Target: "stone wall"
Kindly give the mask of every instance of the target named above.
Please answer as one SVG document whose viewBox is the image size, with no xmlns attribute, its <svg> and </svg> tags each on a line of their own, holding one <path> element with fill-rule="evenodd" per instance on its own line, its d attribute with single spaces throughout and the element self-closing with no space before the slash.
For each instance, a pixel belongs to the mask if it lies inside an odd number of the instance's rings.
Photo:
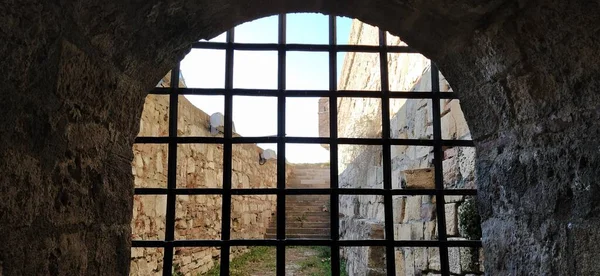
<svg viewBox="0 0 600 276">
<path fill-rule="evenodd" d="M 221 195 L 179 195 L 176 201 L 175 239 L 186 239 L 220 240 L 221 234 Z M 188 188 L 215 188 L 222 187 L 223 171 L 223 146 L 210 144 L 182 144 L 178 146 L 177 160 L 177 186 Z M 263 239 L 276 207 L 276 195 L 245 195 L 232 197 L 231 222 L 231 239 Z M 273 159 L 263 165 L 259 165 L 259 154 L 264 150 L 253 144 L 233 145 L 232 188 L 263 188 L 276 186 L 276 163 Z M 131 223 L 133 239 L 150 240 L 164 240 L 165 231 L 166 196 L 148 195 L 134 195 L 133 216 Z M 168 149 L 166 145 L 146 144 L 135 144 L 134 149 L 133 173 L 136 187 L 166 187 Z M 175 248 L 174 257 L 175 270 L 184 275 L 195 275 L 204 273 L 218 263 L 220 252 L 219 248 L 203 247 L 198 248 Z M 149 95 L 146 99 L 140 125 L 140 136 L 168 136 L 168 96 Z M 209 116 L 192 105 L 185 97 L 181 96 L 179 102 L 178 136 L 213 136 L 209 129 Z M 132 248 L 131 267 L 131 275 L 160 275 L 162 271 L 163 250 L 150 248 Z M 234 257 L 246 251 L 242 246 L 231 250 Z M 218 132 L 215 136 L 223 134 Z"/>
<path fill-rule="evenodd" d="M 383 196 L 345 195 L 340 197 L 340 210 L 342 217 L 340 225 L 341 239 L 383 239 L 384 217 Z M 397 196 L 393 198 L 394 218 L 394 234 L 396 240 L 437 240 L 437 223 L 435 209 L 435 196 Z M 344 188 L 382 188 L 383 182 L 382 156 L 381 147 L 373 146 L 350 145 L 339 147 L 339 185 Z M 392 184 L 394 189 L 434 189 L 433 166 L 433 148 L 418 146 L 392 146 Z M 381 102 L 377 99 L 344 98 L 338 101 L 338 137 L 381 137 Z M 390 102 L 391 138 L 412 139 L 432 139 L 432 101 L 427 99 L 397 99 Z M 421 54 L 389 54 L 390 91 L 431 91 L 430 62 Z M 346 55 L 338 90 L 380 90 L 378 55 L 355 53 Z M 450 239 L 480 239 L 479 222 L 473 199 L 455 196 L 446 198 L 445 212 L 447 221 L 446 230 Z M 445 188 L 475 188 L 474 173 L 474 148 L 458 148 L 445 148 L 443 162 Z M 440 268 L 438 248 L 399 248 L 396 252 L 396 263 L 398 275 L 418 275 L 438 272 Z M 350 247 L 342 250 L 350 275 L 385 275 L 385 247 Z M 447 139 L 470 139 L 470 133 L 457 100 L 441 100 L 442 138 Z M 458 275 L 483 273 L 481 253 L 478 249 L 460 248 L 451 248 L 449 254 L 451 272 Z M 375 28 L 354 20 L 349 43 L 358 44 L 377 44 L 378 33 Z M 444 77 L 440 73 L 440 88 L 442 92 L 452 91 Z M 398 37 L 387 36 L 391 45 L 402 45 Z M 324 115 L 320 121 L 325 123 L 328 119 Z"/>
<path fill-rule="evenodd" d="M 459 94 L 477 149 L 478 200 L 482 217 L 483 241 L 486 254 L 486 271 L 491 275 L 596 275 L 600 270 L 598 239 L 600 220 L 599 184 L 600 164 L 599 59 L 600 38 L 598 31 L 600 6 L 595 1 L 475 1 L 455 0 L 433 1 L 335 1 L 260 1 L 255 6 L 239 0 L 211 1 L 97 1 L 57 1 L 23 0 L 17 6 L 6 0 L 1 4 L 0 45 L 0 76 L 3 87 L 0 96 L 0 212 L 0 268 L 5 275 L 125 275 L 129 268 L 133 178 L 131 174 L 132 148 L 147 91 L 189 51 L 190 45 L 200 38 L 210 38 L 243 22 L 270 15 L 289 12 L 318 12 L 356 17 L 402 36 L 411 46 L 436 60 Z"/>
</svg>

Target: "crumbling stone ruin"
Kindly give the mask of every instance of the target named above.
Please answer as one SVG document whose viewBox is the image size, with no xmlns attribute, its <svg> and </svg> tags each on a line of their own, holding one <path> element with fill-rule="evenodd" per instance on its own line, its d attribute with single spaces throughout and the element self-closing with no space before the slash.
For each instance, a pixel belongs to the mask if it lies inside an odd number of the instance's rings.
<svg viewBox="0 0 600 276">
<path fill-rule="evenodd" d="M 221 195 L 216 195 L 177 195 L 175 235 L 175 239 L 202 240 L 218 240 L 221 236 Z M 178 157 L 177 186 L 188 188 L 213 188 L 222 187 L 223 169 L 223 149 L 221 145 L 202 144 L 178 145 Z M 276 195 L 241 195 L 232 197 L 232 229 L 227 229 L 233 238 L 244 239 L 263 239 L 272 220 L 276 204 Z M 253 144 L 240 144 L 233 148 L 233 164 L 232 185 L 237 188 L 271 188 L 276 186 L 276 164 L 272 161 L 259 166 L 258 156 L 264 150 Z M 132 164 L 135 188 L 165 188 L 167 184 L 167 160 L 168 150 L 166 145 L 152 144 L 136 144 L 133 149 L 134 157 Z M 165 234 L 166 196 L 152 195 L 135 195 L 133 203 L 132 238 L 138 240 L 163 240 Z M 174 255 L 174 264 L 181 275 L 196 275 L 206 272 L 218 263 L 220 251 L 217 247 L 199 247 L 195 248 L 176 248 Z M 153 95 L 146 98 L 140 124 L 140 136 L 165 136 L 168 129 L 168 97 Z M 211 134 L 208 115 L 194 106 L 184 97 L 179 96 L 180 135 L 209 137 L 217 134 Z M 132 248 L 130 275 L 162 275 L 163 248 Z M 234 247 L 230 256 L 235 257 L 247 251 L 245 247 Z"/>
<path fill-rule="evenodd" d="M 129 271 L 134 178 L 131 173 L 132 150 L 147 92 L 189 51 L 190 44 L 202 38 L 211 38 L 243 22 L 273 14 L 292 12 L 321 12 L 352 17 L 389 31 L 435 62 L 457 93 L 476 148 L 475 166 L 486 273 L 490 275 L 594 275 L 600 273 L 599 214 L 600 141 L 599 56 L 600 38 L 597 34 L 600 8 L 596 2 L 541 0 L 515 2 L 502 0 L 478 2 L 460 0 L 424 1 L 341 1 L 271 0 L 254 3 L 236 0 L 214 1 L 93 1 L 64 2 L 25 0 L 0 3 L 1 73 L 3 86 L 0 98 L 0 219 L 0 269 L 3 275 L 126 275 Z"/>
<path fill-rule="evenodd" d="M 222 204 L 220 195 L 178 195 L 177 199 L 176 212 L 176 239 L 217 240 L 221 238 L 221 212 Z M 222 187 L 223 179 L 223 145 L 201 144 L 183 144 L 178 146 L 177 186 L 188 188 L 215 188 Z M 274 195 L 240 195 L 232 198 L 232 226 L 231 237 L 242 239 L 264 239 L 273 217 L 277 200 Z M 232 185 L 236 188 L 271 188 L 276 186 L 276 165 L 273 161 L 259 165 L 258 158 L 263 149 L 253 144 L 241 144 L 233 147 L 233 164 Z M 167 163 L 168 149 L 166 145 L 156 144 L 136 144 L 133 148 L 132 172 L 135 188 L 167 188 Z M 166 196 L 152 195 L 135 195 L 133 203 L 133 215 L 131 223 L 132 239 L 141 240 L 163 240 L 165 235 Z M 204 273 L 217 265 L 220 258 L 220 250 L 216 247 L 200 247 L 196 248 L 179 248 L 174 251 L 174 263 L 176 272 L 185 275 L 195 275 Z M 148 95 L 145 101 L 140 123 L 139 136 L 152 137 L 168 136 L 169 97 L 160 95 Z M 196 136 L 205 137 L 222 136 L 222 132 L 211 133 L 209 115 L 196 107 L 182 95 L 178 98 L 178 133 L 182 136 Z M 132 248 L 130 275 L 162 275 L 163 248 Z M 231 254 L 234 258 L 247 251 L 247 247 L 234 247 Z M 159 83 L 160 87 L 170 87 L 170 72 Z M 179 86 L 186 87 L 185 83 L 181 77 Z M 291 173 L 291 166 L 286 170 Z"/>
<path fill-rule="evenodd" d="M 340 223 L 341 239 L 383 239 L 384 219 L 383 197 L 374 195 L 342 195 L 340 199 L 340 211 L 343 216 Z M 393 201 L 394 221 L 395 240 L 437 240 L 437 223 L 435 213 L 435 196 L 420 196 L 396 196 Z M 381 146 L 347 145 L 339 149 L 339 186 L 345 188 L 381 188 L 383 184 L 383 168 Z M 433 147 L 423 146 L 392 146 L 392 186 L 396 189 L 434 189 Z M 379 137 L 381 133 L 381 104 L 379 99 L 359 98 L 343 98 L 338 101 L 338 136 L 343 137 Z M 390 101 L 391 138 L 414 139 L 431 139 L 433 134 L 432 127 L 432 102 L 426 99 L 400 99 Z M 388 66 L 390 73 L 390 91 L 431 91 L 431 69 L 429 60 L 421 54 L 389 54 Z M 380 82 L 372 81 L 380 78 L 379 56 L 366 53 L 350 53 L 346 57 L 338 90 L 379 90 Z M 479 225 L 479 219 L 473 199 L 462 196 L 445 196 L 446 232 L 450 240 L 480 239 L 480 229 L 473 229 L 469 223 L 474 219 Z M 465 188 L 475 188 L 475 149 L 466 147 L 445 148 L 443 164 L 445 189 Z M 398 248 L 396 252 L 396 268 L 398 275 L 421 275 L 440 272 L 439 253 L 438 248 Z M 385 247 L 349 247 L 342 250 L 350 275 L 376 275 L 385 273 Z M 442 135 L 443 139 L 470 139 L 470 132 L 461 109 L 457 100 L 442 100 L 441 107 Z M 449 252 L 450 272 L 457 275 L 480 274 L 484 272 L 482 250 L 468 248 L 450 248 Z M 357 20 L 353 22 L 349 43 L 359 45 L 377 44 L 379 37 L 378 29 Z M 323 125 L 329 123 L 328 112 L 320 112 L 320 123 L 321 135 L 328 135 Z M 440 73 L 441 93 L 452 89 Z M 388 36 L 388 45 L 400 45 L 404 44 L 398 37 Z M 328 98 L 321 98 L 320 109 L 326 110 L 329 105 Z"/>
</svg>

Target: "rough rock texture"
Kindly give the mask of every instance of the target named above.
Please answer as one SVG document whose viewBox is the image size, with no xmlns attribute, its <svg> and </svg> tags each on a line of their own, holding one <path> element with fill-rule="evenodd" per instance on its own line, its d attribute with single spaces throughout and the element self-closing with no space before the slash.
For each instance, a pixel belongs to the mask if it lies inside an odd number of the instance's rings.
<svg viewBox="0 0 600 276">
<path fill-rule="evenodd" d="M 0 54 L 3 58 L 0 69 L 3 86 L 0 95 L 0 210 L 0 258 L 3 273 L 8 275 L 79 274 L 125 275 L 128 271 L 133 179 L 130 173 L 131 149 L 146 92 L 181 58 L 193 41 L 214 36 L 242 22 L 281 12 L 317 11 L 355 17 L 399 35 L 409 44 L 437 62 L 461 98 L 461 103 L 478 149 L 477 165 L 487 271 L 492 275 L 510 274 L 585 275 L 600 273 L 598 238 L 600 221 L 599 184 L 596 180 L 600 174 L 598 89 L 600 72 L 597 51 L 600 47 L 598 3 L 589 1 L 536 0 L 525 2 L 501 0 L 478 2 L 464 0 L 450 1 L 265 0 L 257 3 L 239 0 L 213 1 L 105 1 L 89 0 L 73 2 L 25 0 L 3 2 L 0 6 Z"/>
<path fill-rule="evenodd" d="M 535 2 L 523 4 L 514 12 L 506 10 L 476 33 L 468 44 L 453 55 L 440 59 L 440 66 L 456 69 L 443 71 L 461 96 L 461 104 L 477 145 L 477 174 L 486 268 L 490 275 L 506 274 L 567 275 L 591 275 L 600 273 L 600 265 L 595 258 L 600 255 L 600 248 L 592 246 L 599 236 L 600 216 L 599 185 L 597 180 L 600 175 L 600 144 L 599 140 L 600 98 L 598 92 L 599 58 L 594 52 L 600 45 L 597 34 L 599 18 L 591 15 L 599 10 L 598 3 L 548 1 L 542 4 Z M 473 66 L 487 69 L 473 71 Z"/>
<path fill-rule="evenodd" d="M 22 48 L 7 57 L 8 64 L 15 57 L 15 75 L 9 73 L 7 85 L 3 88 L 0 111 L 3 128 L 0 135 L 0 170 L 4 173 L 0 180 L 0 250 L 0 261 L 4 275 L 75 275 L 96 274 L 125 275 L 128 271 L 130 228 L 133 188 L 130 162 L 132 158 L 131 146 L 137 127 L 145 89 L 150 88 L 109 66 L 89 57 L 75 45 L 66 41 L 55 41 L 53 45 L 43 45 L 43 38 L 51 34 L 40 36 L 40 44 L 50 49 L 37 49 L 27 58 L 14 56 L 29 50 Z M 31 71 L 18 71 L 24 67 L 31 67 Z M 33 27 L 28 32 L 33 36 L 35 32 Z"/>
</svg>

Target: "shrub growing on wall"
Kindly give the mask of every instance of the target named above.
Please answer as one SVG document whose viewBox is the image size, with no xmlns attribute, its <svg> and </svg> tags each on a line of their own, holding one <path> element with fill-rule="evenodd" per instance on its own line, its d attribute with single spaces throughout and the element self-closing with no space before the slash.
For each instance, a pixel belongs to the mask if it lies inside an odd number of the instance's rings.
<svg viewBox="0 0 600 276">
<path fill-rule="evenodd" d="M 477 208 L 476 202 L 474 197 L 467 197 L 463 203 L 458 207 L 459 223 L 459 231 L 462 236 L 468 239 L 473 240 L 477 240 L 481 238 L 481 228 L 480 217 Z"/>
</svg>

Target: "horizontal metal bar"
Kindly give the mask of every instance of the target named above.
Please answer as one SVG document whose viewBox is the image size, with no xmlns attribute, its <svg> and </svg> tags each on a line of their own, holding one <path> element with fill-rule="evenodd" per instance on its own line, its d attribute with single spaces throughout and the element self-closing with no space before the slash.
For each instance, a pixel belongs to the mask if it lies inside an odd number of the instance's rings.
<svg viewBox="0 0 600 276">
<path fill-rule="evenodd" d="M 168 95 L 171 93 L 172 89 L 167 87 L 156 87 L 151 90 L 150 91 L 148 94 L 153 95 Z"/>
<path fill-rule="evenodd" d="M 231 189 L 231 194 L 236 195 L 275 195 L 279 194 L 284 195 L 327 195 L 331 194 L 346 195 L 379 195 L 390 194 L 394 196 L 429 195 L 452 196 L 461 195 L 466 196 L 473 195 L 477 195 L 477 189 L 446 189 L 439 192 L 433 189 L 394 189 L 390 190 L 371 188 L 339 188 L 333 189 L 329 188 L 317 189 L 288 189 L 280 190 L 276 188 L 257 188 L 255 189 Z M 223 189 L 219 188 L 180 188 L 172 190 L 165 188 L 134 188 L 135 195 L 164 195 L 171 193 L 178 195 L 218 195 L 223 194 Z"/>
<path fill-rule="evenodd" d="M 445 189 L 438 195 L 449 196 L 458 196 L 462 195 L 469 196 L 473 196 L 477 195 L 477 190 L 475 189 Z"/>
<path fill-rule="evenodd" d="M 252 240 L 247 240 L 177 240 L 169 242 L 165 241 L 139 240 L 132 240 L 132 247 L 161 248 L 171 243 L 173 247 L 218 247 L 223 245 L 236 246 L 275 246 L 281 244 L 288 246 L 330 246 L 334 245 L 346 247 L 379 246 L 385 246 L 389 245 L 390 241 L 384 240 L 343 240 L 335 241 L 327 239 L 290 239 L 278 240 L 272 239 Z M 391 242 L 394 247 L 438 247 L 442 246 L 453 247 L 482 247 L 482 242 L 478 240 L 451 240 L 447 241 L 429 240 L 396 240 Z"/>
<path fill-rule="evenodd" d="M 342 145 L 383 145 L 388 143 L 392 145 L 421 146 L 434 146 L 434 140 L 412 139 L 392 139 L 370 138 L 337 138 L 337 144 Z M 179 144 L 225 144 L 226 138 L 221 137 L 199 137 L 195 136 L 185 137 L 153 137 L 141 136 L 135 138 L 135 143 L 140 144 L 167 144 L 172 138 Z M 325 137 L 283 137 L 284 143 L 305 144 L 331 144 L 333 139 Z M 267 136 L 265 137 L 235 137 L 230 140 L 234 144 L 276 143 L 279 138 L 272 136 Z M 447 147 L 474 147 L 474 142 L 471 140 L 442 140 L 441 145 Z"/>
<path fill-rule="evenodd" d="M 441 146 L 446 147 L 475 147 L 474 141 L 472 140 L 440 140 Z"/>
<path fill-rule="evenodd" d="M 182 95 L 193 95 L 222 96 L 229 93 L 235 96 L 260 96 L 275 97 L 281 93 L 275 89 L 254 89 L 236 88 L 232 89 L 216 88 L 177 88 L 177 94 Z M 334 96 L 340 98 L 346 98 L 350 97 L 359 98 L 388 98 L 380 91 L 356 90 L 338 90 L 334 91 L 324 90 L 291 90 L 283 90 L 286 97 L 325 97 Z M 421 92 L 407 91 L 391 91 L 389 98 L 402 99 L 458 99 L 457 93 L 441 93 L 435 94 L 428 91 Z M 166 95 L 170 92 L 169 88 L 155 88 L 149 93 L 156 95 Z"/>
<path fill-rule="evenodd" d="M 282 45 L 274 43 L 235 43 L 213 42 L 197 42 L 192 44 L 192 49 L 206 49 L 223 50 L 228 49 L 248 51 L 276 51 L 280 50 L 287 51 L 298 51 L 321 52 L 328 52 L 331 50 L 338 52 L 359 52 L 378 53 L 381 51 L 381 47 L 377 45 L 338 45 L 316 44 L 286 44 Z M 414 53 L 418 54 L 419 52 L 414 49 L 407 46 L 390 46 L 385 46 L 385 48 L 388 53 Z"/>
</svg>

